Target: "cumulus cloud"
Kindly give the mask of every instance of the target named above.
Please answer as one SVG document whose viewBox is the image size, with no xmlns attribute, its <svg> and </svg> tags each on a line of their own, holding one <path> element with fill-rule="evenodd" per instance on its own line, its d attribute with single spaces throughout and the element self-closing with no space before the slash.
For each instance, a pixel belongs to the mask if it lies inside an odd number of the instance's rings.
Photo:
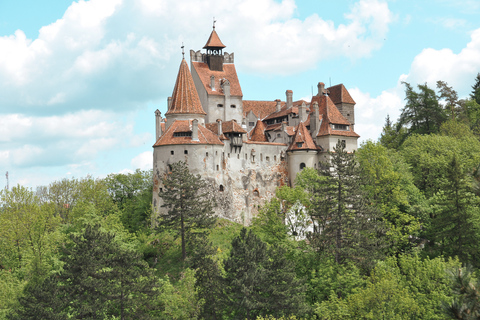
<svg viewBox="0 0 480 320">
<path fill-rule="evenodd" d="M 138 155 L 132 159 L 131 164 L 132 168 L 137 169 L 137 168 L 143 170 L 149 170 L 153 168 L 153 152 L 151 151 L 147 151 Z"/>
<path fill-rule="evenodd" d="M 450 86 L 459 91 L 460 95 L 466 95 L 476 75 L 480 69 L 480 29 L 476 29 L 471 34 L 471 41 L 458 54 L 447 48 L 438 50 L 431 48 L 425 49 L 414 58 L 409 74 L 402 77 L 402 80 L 414 84 L 427 82 L 430 87 L 434 88 L 438 80 L 446 81 Z"/>
</svg>

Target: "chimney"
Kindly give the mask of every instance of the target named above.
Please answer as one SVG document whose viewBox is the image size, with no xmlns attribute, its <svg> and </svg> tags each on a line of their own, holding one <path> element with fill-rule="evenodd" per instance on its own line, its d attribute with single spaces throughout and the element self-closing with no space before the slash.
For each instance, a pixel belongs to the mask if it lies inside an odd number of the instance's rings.
<svg viewBox="0 0 480 320">
<path fill-rule="evenodd" d="M 318 132 L 320 123 L 319 122 L 319 111 L 318 102 L 315 101 L 313 104 L 313 112 L 310 119 L 310 126 L 312 134 L 312 136 L 316 136 L 316 135 Z"/>
<path fill-rule="evenodd" d="M 168 97 L 167 101 L 168 101 L 167 105 L 168 103 L 168 110 L 170 110 L 172 103 L 172 97 Z"/>
<path fill-rule="evenodd" d="M 215 92 L 215 76 L 212 75 L 210 78 L 210 86 L 213 92 L 214 90 Z"/>
<path fill-rule="evenodd" d="M 281 100 L 279 99 L 277 99 L 275 100 L 276 104 L 276 112 L 282 111 L 281 110 Z"/>
<path fill-rule="evenodd" d="M 293 95 L 293 91 L 291 90 L 287 90 L 286 93 L 286 101 L 287 109 L 291 108 L 293 105 L 293 101 L 292 99 Z"/>
<path fill-rule="evenodd" d="M 319 82 L 317 86 L 318 90 L 318 96 L 322 96 L 323 95 L 325 90 L 324 91 L 325 84 L 323 82 Z"/>
<path fill-rule="evenodd" d="M 217 119 L 217 133 L 219 137 L 223 132 L 222 125 L 222 121 L 221 119 Z"/>
<path fill-rule="evenodd" d="M 299 121 L 302 122 L 306 121 L 306 105 L 304 101 L 301 106 L 298 107 L 299 115 Z"/>
<path fill-rule="evenodd" d="M 157 109 L 155 112 L 156 122 L 156 136 L 155 140 L 156 140 L 162 135 L 161 126 L 161 120 L 162 120 L 161 116 L 161 112 Z"/>
<path fill-rule="evenodd" d="M 192 140 L 195 141 L 199 141 L 198 134 L 198 121 L 199 120 L 195 119 L 192 122 Z"/>
</svg>

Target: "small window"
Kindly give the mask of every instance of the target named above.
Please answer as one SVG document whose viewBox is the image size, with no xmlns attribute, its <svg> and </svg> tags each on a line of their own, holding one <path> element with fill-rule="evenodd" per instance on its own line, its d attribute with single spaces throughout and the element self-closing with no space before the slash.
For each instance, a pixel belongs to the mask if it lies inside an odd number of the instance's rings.
<svg viewBox="0 0 480 320">
<path fill-rule="evenodd" d="M 159 191 L 162 192 L 163 192 L 163 188 L 159 188 Z"/>
<path fill-rule="evenodd" d="M 343 148 L 344 147 L 345 149 L 346 145 L 346 140 L 341 140 L 341 144 Z"/>
<path fill-rule="evenodd" d="M 188 150 L 184 150 L 184 154 L 188 154 Z"/>
<path fill-rule="evenodd" d="M 172 149 L 171 151 L 171 155 L 174 155 L 174 151 Z"/>
<path fill-rule="evenodd" d="M 269 162 L 270 160 L 270 159 L 267 155 L 266 157 L 266 161 Z"/>
<path fill-rule="evenodd" d="M 218 151 L 215 151 L 215 155 L 218 155 Z"/>
<path fill-rule="evenodd" d="M 300 170 L 303 170 L 305 167 L 306 166 L 305 163 L 300 163 Z"/>
<path fill-rule="evenodd" d="M 231 105 L 230 107 L 232 108 L 236 108 L 236 105 Z"/>
<path fill-rule="evenodd" d="M 274 157 L 274 161 L 278 160 L 277 159 L 275 154 Z"/>
<path fill-rule="evenodd" d="M 279 133 L 277 133 L 277 137 L 281 137 L 281 134 Z"/>
<path fill-rule="evenodd" d="M 260 161 L 263 161 L 263 155 L 264 154 L 260 153 Z"/>
<path fill-rule="evenodd" d="M 259 196 L 259 192 L 258 189 L 254 189 L 256 190 L 253 190 L 253 195 L 257 197 Z"/>
<path fill-rule="evenodd" d="M 228 153 L 228 158 L 230 158 L 230 153 Z"/>
<path fill-rule="evenodd" d="M 237 154 L 237 159 L 241 158 L 240 157 L 240 154 Z"/>
<path fill-rule="evenodd" d="M 248 158 L 248 154 L 246 152 L 245 154 L 245 160 L 249 159 Z"/>
<path fill-rule="evenodd" d="M 249 122 L 249 126 L 251 127 L 255 126 L 255 123 L 253 122 Z"/>
<path fill-rule="evenodd" d="M 297 145 L 298 148 L 301 148 L 303 146 L 303 142 L 298 142 Z"/>
<path fill-rule="evenodd" d="M 217 104 L 217 107 L 222 108 L 223 106 L 223 104 Z"/>
<path fill-rule="evenodd" d="M 192 132 L 174 132 L 173 136 L 176 137 L 190 137 L 192 136 Z"/>
<path fill-rule="evenodd" d="M 216 170 L 219 171 L 219 165 L 216 165 Z"/>
<path fill-rule="evenodd" d="M 206 152 L 206 156 L 207 158 L 209 154 L 207 153 L 209 152 Z"/>
<path fill-rule="evenodd" d="M 224 191 L 224 186 L 222 185 L 219 186 L 219 191 L 222 192 Z"/>
</svg>

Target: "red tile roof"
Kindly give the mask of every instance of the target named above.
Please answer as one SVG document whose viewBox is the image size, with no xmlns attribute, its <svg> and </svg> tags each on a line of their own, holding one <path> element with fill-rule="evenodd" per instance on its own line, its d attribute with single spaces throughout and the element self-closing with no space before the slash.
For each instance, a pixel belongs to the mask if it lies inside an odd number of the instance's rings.
<svg viewBox="0 0 480 320">
<path fill-rule="evenodd" d="M 236 121 L 232 120 L 228 121 L 222 122 L 222 133 L 247 133 L 247 131 L 240 126 Z M 215 134 L 218 134 L 218 122 L 214 122 L 216 123 L 208 123 L 204 126 Z"/>
<path fill-rule="evenodd" d="M 257 118 L 262 119 L 263 119 L 272 113 L 276 111 L 276 101 L 263 101 L 247 100 L 243 100 L 243 111 L 245 116 L 251 111 L 254 113 Z M 285 102 L 281 102 L 282 106 L 285 105 Z"/>
<path fill-rule="evenodd" d="M 329 96 L 321 95 L 322 96 L 317 95 L 312 98 L 312 104 L 316 101 L 319 106 L 319 115 L 322 120 L 317 136 L 334 135 L 344 136 L 359 137 L 359 135 L 354 132 L 350 123 L 343 116 L 332 101 Z M 331 128 L 331 124 L 338 124 L 345 125 L 349 126 L 349 130 L 335 130 Z"/>
<path fill-rule="evenodd" d="M 198 141 L 194 141 L 191 136 L 185 136 L 175 137 L 174 134 L 176 132 L 192 132 L 192 120 L 175 120 L 166 131 L 156 142 L 153 147 L 159 146 L 170 145 L 195 144 L 204 144 L 223 145 L 218 136 L 214 134 L 209 130 L 202 125 L 198 124 Z"/>
<path fill-rule="evenodd" d="M 302 103 L 308 104 L 307 103 L 307 102 L 303 100 L 300 100 L 293 102 L 292 107 L 288 109 L 287 110 L 286 105 L 283 106 L 280 111 L 276 112 L 276 111 L 272 113 L 262 120 L 274 119 L 275 118 L 284 117 L 289 114 L 292 113 L 298 114 L 298 107 L 302 105 Z M 309 108 L 307 107 L 306 111 L 309 112 Z"/>
<path fill-rule="evenodd" d="M 256 124 L 254 128 L 251 131 L 249 136 L 250 140 L 249 138 L 250 141 L 261 142 L 268 142 L 268 140 L 265 134 L 265 129 L 266 127 L 264 123 L 259 119 Z"/>
<path fill-rule="evenodd" d="M 355 104 L 355 102 L 343 84 L 339 84 L 328 88 L 329 94 L 330 92 L 329 97 L 330 97 L 334 104 L 345 103 L 351 104 Z"/>
<path fill-rule="evenodd" d="M 192 66 L 196 71 L 204 87 L 208 94 L 213 95 L 225 95 L 221 86 L 221 81 L 226 78 L 230 84 L 230 94 L 233 96 L 243 96 L 241 88 L 236 71 L 234 64 L 223 64 L 223 71 L 214 71 L 210 70 L 207 64 L 202 62 L 192 62 Z M 212 90 L 211 85 L 210 87 L 211 81 L 210 79 L 213 75 L 215 78 L 215 90 Z"/>
<path fill-rule="evenodd" d="M 224 48 L 226 47 L 221 41 L 219 38 L 218 34 L 216 32 L 214 28 L 206 44 L 203 48 L 203 49 L 212 48 Z"/>
<path fill-rule="evenodd" d="M 194 114 L 206 114 L 203 109 L 190 72 L 186 60 L 182 59 L 172 97 L 172 101 L 171 106 L 165 115 L 172 114 L 183 114 L 187 113 Z"/>
<path fill-rule="evenodd" d="M 300 122 L 296 129 L 296 132 L 291 144 L 290 145 L 287 150 L 288 151 L 303 150 L 320 150 L 320 149 L 315 143 L 309 132 L 303 122 Z"/>
</svg>

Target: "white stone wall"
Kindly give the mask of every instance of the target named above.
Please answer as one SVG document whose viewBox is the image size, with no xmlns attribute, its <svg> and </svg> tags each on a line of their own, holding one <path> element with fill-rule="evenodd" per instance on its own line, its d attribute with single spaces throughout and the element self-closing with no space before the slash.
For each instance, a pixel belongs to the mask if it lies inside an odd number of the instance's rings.
<svg viewBox="0 0 480 320">
<path fill-rule="evenodd" d="M 321 146 L 325 151 L 333 151 L 339 139 L 340 140 L 345 140 L 347 153 L 348 152 L 352 152 L 357 150 L 357 138 L 355 137 L 349 137 L 333 135 L 331 136 L 327 136 L 317 137 L 316 139 L 317 145 Z"/>
<path fill-rule="evenodd" d="M 318 158 L 318 151 L 314 150 L 299 150 L 295 151 L 290 151 L 287 153 L 288 159 L 288 170 L 290 181 L 293 186 L 297 174 L 301 171 L 300 166 L 301 163 L 305 163 L 305 167 L 317 168 Z"/>
</svg>

